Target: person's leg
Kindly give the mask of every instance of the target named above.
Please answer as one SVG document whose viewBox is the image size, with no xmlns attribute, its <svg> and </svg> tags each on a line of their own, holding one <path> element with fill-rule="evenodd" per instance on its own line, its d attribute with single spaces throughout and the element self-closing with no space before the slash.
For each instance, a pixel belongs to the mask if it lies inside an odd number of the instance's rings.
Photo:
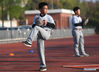
<svg viewBox="0 0 99 72">
<path fill-rule="evenodd" d="M 35 26 L 31 31 L 29 35 L 26 40 L 25 45 L 29 46 L 27 44 L 27 43 L 32 44 L 32 40 L 33 42 L 37 36 L 37 35 L 39 31 L 44 39 L 48 39 L 50 36 L 50 31 L 46 31 L 45 29 L 38 26 Z"/>
<path fill-rule="evenodd" d="M 80 45 L 81 51 L 81 55 L 88 56 L 90 55 L 86 54 L 84 47 L 84 37 L 82 31 L 80 33 L 81 37 L 80 35 Z"/>
<path fill-rule="evenodd" d="M 47 70 L 46 67 L 45 54 L 45 50 L 44 41 L 42 37 L 41 33 L 38 34 L 37 43 L 37 48 L 40 60 L 40 71 L 46 71 Z"/>
<path fill-rule="evenodd" d="M 75 55 L 78 56 L 80 56 L 79 51 L 79 47 L 78 49 L 79 45 L 79 41 L 80 35 L 78 30 L 74 30 L 73 33 L 74 46 Z"/>
<path fill-rule="evenodd" d="M 40 59 L 40 67 L 46 67 L 45 58 L 45 51 L 44 44 L 44 40 L 41 39 L 37 39 L 37 48 Z"/>
<path fill-rule="evenodd" d="M 81 52 L 83 54 L 85 54 L 84 45 L 84 38 L 82 32 L 80 34 L 80 42 L 79 40 L 80 44 Z"/>
<path fill-rule="evenodd" d="M 35 38 L 38 32 L 38 31 L 33 28 L 32 30 L 31 28 L 31 31 L 29 35 L 26 40 L 28 43 L 32 44 L 32 42 Z"/>
</svg>

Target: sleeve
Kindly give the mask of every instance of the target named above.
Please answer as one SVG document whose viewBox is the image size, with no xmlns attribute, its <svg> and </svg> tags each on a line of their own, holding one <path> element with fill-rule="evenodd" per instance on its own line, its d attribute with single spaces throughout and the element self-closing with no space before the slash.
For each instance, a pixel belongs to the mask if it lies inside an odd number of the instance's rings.
<svg viewBox="0 0 99 72">
<path fill-rule="evenodd" d="M 75 16 L 73 16 L 72 19 L 72 23 L 75 24 L 77 23 L 77 20 Z"/>
<path fill-rule="evenodd" d="M 34 28 L 36 24 L 35 23 L 36 15 L 33 19 L 32 28 Z"/>
<path fill-rule="evenodd" d="M 46 26 L 50 28 L 55 29 L 56 27 L 54 20 L 50 15 Z"/>
<path fill-rule="evenodd" d="M 35 23 L 35 19 L 36 21 L 37 16 L 34 16 L 33 23 L 34 25 Z"/>
<path fill-rule="evenodd" d="M 55 29 L 56 27 L 54 23 L 52 23 L 48 22 L 46 26 L 50 28 Z"/>
<path fill-rule="evenodd" d="M 80 22 L 78 22 L 76 17 L 74 15 L 72 19 L 72 24 L 75 26 L 82 26 L 83 25 L 82 21 Z"/>
</svg>

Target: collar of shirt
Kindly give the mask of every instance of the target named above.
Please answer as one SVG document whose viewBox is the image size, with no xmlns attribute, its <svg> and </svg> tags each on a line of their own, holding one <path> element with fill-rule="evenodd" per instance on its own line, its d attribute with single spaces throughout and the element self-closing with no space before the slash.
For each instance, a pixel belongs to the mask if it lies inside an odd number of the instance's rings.
<svg viewBox="0 0 99 72">
<path fill-rule="evenodd" d="M 41 17 L 43 17 L 47 14 L 45 14 L 43 16 L 40 14 Z"/>
</svg>

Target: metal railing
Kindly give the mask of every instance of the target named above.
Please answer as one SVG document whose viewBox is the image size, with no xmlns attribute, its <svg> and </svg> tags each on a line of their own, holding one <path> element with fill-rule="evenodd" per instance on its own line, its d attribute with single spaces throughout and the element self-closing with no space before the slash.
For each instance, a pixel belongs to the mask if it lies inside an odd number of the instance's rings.
<svg viewBox="0 0 99 72">
<path fill-rule="evenodd" d="M 12 30 L 6 29 L 8 30 L 0 30 L 0 43 L 5 42 L 9 42 L 13 41 L 11 42 L 22 41 L 26 39 L 26 38 L 29 34 L 31 29 L 22 29 L 24 30 L 20 29 Z M 53 30 L 52 35 L 50 38 L 50 39 L 61 38 L 68 37 L 72 37 L 71 29 L 55 29 L 57 30 Z M 87 29 L 83 29 L 84 36 L 85 35 L 90 35 L 95 34 L 95 29 L 94 28 L 91 28 Z"/>
</svg>

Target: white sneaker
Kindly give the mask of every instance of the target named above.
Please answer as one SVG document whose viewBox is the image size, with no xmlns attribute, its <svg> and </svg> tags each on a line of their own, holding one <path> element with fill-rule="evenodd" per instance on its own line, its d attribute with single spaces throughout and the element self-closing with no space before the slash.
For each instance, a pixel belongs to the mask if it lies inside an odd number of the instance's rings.
<svg viewBox="0 0 99 72">
<path fill-rule="evenodd" d="M 40 67 L 40 71 L 46 71 L 48 69 L 45 67 Z"/>
<path fill-rule="evenodd" d="M 75 55 L 75 57 L 80 57 L 80 55 Z"/>
<path fill-rule="evenodd" d="M 88 54 L 83 54 L 80 56 L 84 57 L 88 57 L 90 55 Z"/>
<path fill-rule="evenodd" d="M 22 42 L 25 43 L 23 44 L 29 47 L 31 47 L 33 45 L 31 44 L 26 41 Z"/>
</svg>

